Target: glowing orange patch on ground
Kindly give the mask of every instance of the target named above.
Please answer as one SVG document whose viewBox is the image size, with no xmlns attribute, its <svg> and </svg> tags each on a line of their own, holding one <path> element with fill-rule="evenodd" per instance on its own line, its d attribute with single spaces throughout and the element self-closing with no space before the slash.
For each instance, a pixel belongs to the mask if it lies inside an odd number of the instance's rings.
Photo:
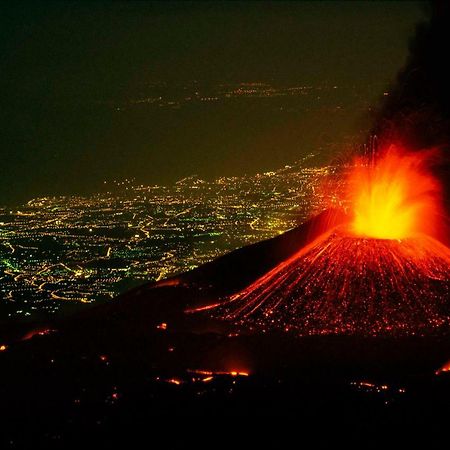
<svg viewBox="0 0 450 450">
<path fill-rule="evenodd" d="M 450 361 L 449 361 L 445 364 L 435 372 L 437 376 L 438 375 L 442 373 L 450 372 Z"/>
</svg>

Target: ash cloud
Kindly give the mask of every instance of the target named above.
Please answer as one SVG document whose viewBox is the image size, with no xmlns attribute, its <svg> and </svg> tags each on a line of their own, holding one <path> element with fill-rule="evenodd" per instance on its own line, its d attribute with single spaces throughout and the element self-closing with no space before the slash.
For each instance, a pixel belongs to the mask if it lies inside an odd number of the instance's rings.
<svg viewBox="0 0 450 450">
<path fill-rule="evenodd" d="M 417 151 L 426 148 L 434 147 L 440 149 L 442 157 L 436 165 L 436 175 L 440 178 L 444 188 L 444 200 L 448 212 L 450 204 L 450 69 L 449 61 L 450 29 L 450 4 L 445 1 L 434 1 L 425 5 L 428 12 L 428 20 L 417 25 L 415 34 L 410 42 L 410 53 L 406 63 L 399 73 L 395 82 L 389 91 L 389 95 L 385 97 L 376 114 L 375 125 L 372 131 L 383 140 L 400 140 L 410 149 Z"/>
</svg>

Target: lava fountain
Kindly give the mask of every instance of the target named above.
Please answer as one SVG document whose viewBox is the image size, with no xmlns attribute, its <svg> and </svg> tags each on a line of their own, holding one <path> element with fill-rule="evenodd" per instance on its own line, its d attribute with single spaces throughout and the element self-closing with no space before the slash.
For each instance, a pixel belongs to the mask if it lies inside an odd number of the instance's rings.
<svg viewBox="0 0 450 450">
<path fill-rule="evenodd" d="M 212 317 L 229 321 L 240 329 L 261 331 L 274 330 L 291 331 L 301 335 L 325 334 L 392 335 L 422 335 L 450 330 L 450 249 L 437 239 L 438 220 L 443 217 L 440 205 L 440 184 L 431 174 L 429 167 L 431 152 L 408 154 L 393 146 L 383 153 L 374 164 L 368 164 L 362 159 L 355 160 L 348 177 L 346 203 L 349 207 L 351 219 L 348 224 L 331 229 L 247 287 L 208 311 Z"/>
<path fill-rule="evenodd" d="M 439 219 L 443 217 L 440 198 L 441 194 L 440 183 L 430 174 L 429 165 L 435 155 L 434 151 L 427 151 L 408 154 L 395 146 L 390 146 L 375 164 L 367 165 L 363 159 L 357 159 L 350 174 L 348 182 L 348 195 L 353 215 L 352 231 L 359 236 L 382 239 L 404 239 L 420 233 L 435 235 Z"/>
</svg>

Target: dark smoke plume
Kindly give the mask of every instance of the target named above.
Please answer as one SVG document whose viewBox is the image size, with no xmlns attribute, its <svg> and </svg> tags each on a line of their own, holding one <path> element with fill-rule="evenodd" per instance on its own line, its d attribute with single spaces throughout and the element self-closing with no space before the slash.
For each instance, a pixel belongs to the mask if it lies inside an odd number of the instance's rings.
<svg viewBox="0 0 450 450">
<path fill-rule="evenodd" d="M 450 202 L 450 173 L 449 169 L 450 155 L 450 2 L 444 1 L 434 1 L 426 5 L 429 16 L 428 20 L 417 25 L 415 34 L 410 43 L 410 52 L 406 65 L 399 73 L 396 81 L 385 98 L 377 114 L 373 134 L 379 136 L 382 141 L 389 140 L 398 140 L 404 143 L 409 149 L 416 150 L 427 148 L 437 148 L 441 149 L 442 159 L 436 164 L 436 174 L 441 180 L 444 187 L 444 201 L 449 212 Z"/>
</svg>

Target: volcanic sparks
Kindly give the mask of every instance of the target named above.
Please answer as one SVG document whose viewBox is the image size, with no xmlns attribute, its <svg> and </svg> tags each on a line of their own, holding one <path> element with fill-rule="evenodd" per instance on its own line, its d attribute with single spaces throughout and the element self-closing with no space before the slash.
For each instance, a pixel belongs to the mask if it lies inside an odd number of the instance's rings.
<svg viewBox="0 0 450 450">
<path fill-rule="evenodd" d="M 337 230 L 319 239 L 230 299 L 214 311 L 219 317 L 234 321 L 237 325 L 266 330 L 271 329 L 291 330 L 302 334 L 362 334 L 366 335 L 427 333 L 450 324 L 450 310 L 448 302 L 450 271 L 450 250 L 431 237 L 412 238 L 404 241 L 357 238 Z"/>
<path fill-rule="evenodd" d="M 369 165 L 363 160 L 357 160 L 349 178 L 349 195 L 354 217 L 352 230 L 356 235 L 382 239 L 402 239 L 410 237 L 419 232 L 429 234 L 435 234 L 434 226 L 439 214 L 440 185 L 427 170 L 427 164 L 433 153 L 429 151 L 415 153 L 411 154 L 403 153 L 395 146 L 391 146 L 374 165 Z"/>
<path fill-rule="evenodd" d="M 230 321 L 240 328 L 264 331 L 272 329 L 295 332 L 301 335 L 322 334 L 402 335 L 426 334 L 450 328 L 450 305 L 448 301 L 450 286 L 450 249 L 431 236 L 439 213 L 439 184 L 426 169 L 428 154 L 402 154 L 392 146 L 374 165 L 363 164 L 362 160 L 357 160 L 349 178 L 349 197 L 353 219 L 350 224 L 333 228 L 243 290 L 209 310 L 210 316 Z"/>
</svg>

